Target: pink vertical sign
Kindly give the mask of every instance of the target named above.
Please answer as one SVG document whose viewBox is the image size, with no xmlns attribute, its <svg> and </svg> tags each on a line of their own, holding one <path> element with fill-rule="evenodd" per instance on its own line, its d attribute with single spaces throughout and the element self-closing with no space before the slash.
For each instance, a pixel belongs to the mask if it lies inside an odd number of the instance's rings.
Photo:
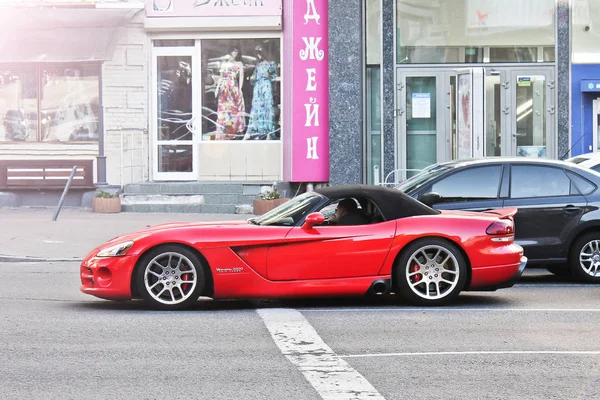
<svg viewBox="0 0 600 400">
<path fill-rule="evenodd" d="M 292 21 L 292 77 L 288 81 L 292 82 L 291 110 L 292 127 L 291 170 L 291 182 L 329 182 L 329 111 L 328 46 L 328 0 L 292 0 L 293 4 Z"/>
</svg>

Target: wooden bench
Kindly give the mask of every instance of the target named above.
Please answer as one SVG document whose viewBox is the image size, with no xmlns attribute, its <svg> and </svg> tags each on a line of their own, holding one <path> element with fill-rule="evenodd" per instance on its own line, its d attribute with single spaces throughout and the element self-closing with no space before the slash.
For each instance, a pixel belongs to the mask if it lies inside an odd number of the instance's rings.
<svg viewBox="0 0 600 400">
<path fill-rule="evenodd" d="M 94 189 L 93 172 L 93 160 L 0 160 L 0 189 L 63 189 L 67 182 L 74 166 L 78 166 L 71 184 L 70 188 L 79 189 Z"/>
</svg>

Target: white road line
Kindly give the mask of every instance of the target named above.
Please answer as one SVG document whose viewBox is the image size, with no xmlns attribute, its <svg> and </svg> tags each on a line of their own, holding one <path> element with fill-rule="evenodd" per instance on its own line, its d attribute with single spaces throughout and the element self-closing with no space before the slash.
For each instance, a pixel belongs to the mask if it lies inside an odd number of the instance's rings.
<svg viewBox="0 0 600 400">
<path fill-rule="evenodd" d="M 409 356 L 428 356 L 443 355 L 441 356 L 450 355 L 508 355 L 512 354 L 521 355 L 528 355 L 526 354 L 536 355 L 600 355 L 600 351 L 461 351 L 457 351 L 455 352 L 417 352 L 395 353 L 384 353 L 362 354 L 340 355 L 341 358 L 355 358 L 378 357 Z"/>
<path fill-rule="evenodd" d="M 286 358 L 298 368 L 323 399 L 385 399 L 360 373 L 343 360 L 323 341 L 315 330 L 299 311 L 292 309 L 260 309 L 256 311 L 263 320 L 273 339 Z"/>
<path fill-rule="evenodd" d="M 312 308 L 298 309 L 299 312 L 371 312 L 392 311 L 415 312 L 422 312 L 426 311 L 431 312 L 446 312 L 450 311 L 461 312 L 465 311 L 469 312 L 474 311 L 515 312 L 591 312 L 593 313 L 600 312 L 600 309 L 575 309 L 529 308 L 525 309 L 515 308 L 453 308 L 437 307 L 433 308 L 399 307 L 395 308 L 385 307 L 378 308 L 368 307 L 363 308 Z"/>
</svg>

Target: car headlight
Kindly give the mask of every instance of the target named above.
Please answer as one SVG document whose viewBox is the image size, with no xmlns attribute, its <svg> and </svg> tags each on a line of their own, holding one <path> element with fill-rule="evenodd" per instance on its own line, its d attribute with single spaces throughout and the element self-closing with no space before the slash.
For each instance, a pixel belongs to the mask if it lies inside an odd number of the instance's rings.
<svg viewBox="0 0 600 400">
<path fill-rule="evenodd" d="M 108 257 L 123 256 L 127 254 L 127 253 L 134 243 L 132 240 L 127 242 L 120 243 L 103 249 L 98 252 L 97 257 Z"/>
</svg>

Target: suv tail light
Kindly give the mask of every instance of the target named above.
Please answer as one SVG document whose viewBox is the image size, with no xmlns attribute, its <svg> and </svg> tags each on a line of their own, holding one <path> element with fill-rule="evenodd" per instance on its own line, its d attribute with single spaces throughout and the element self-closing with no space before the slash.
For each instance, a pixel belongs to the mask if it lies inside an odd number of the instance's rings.
<svg viewBox="0 0 600 400">
<path fill-rule="evenodd" d="M 514 235 L 514 224 L 512 220 L 506 219 L 501 219 L 503 220 L 498 220 L 492 223 L 486 230 L 486 234 L 495 236 L 499 236 Z"/>
</svg>

